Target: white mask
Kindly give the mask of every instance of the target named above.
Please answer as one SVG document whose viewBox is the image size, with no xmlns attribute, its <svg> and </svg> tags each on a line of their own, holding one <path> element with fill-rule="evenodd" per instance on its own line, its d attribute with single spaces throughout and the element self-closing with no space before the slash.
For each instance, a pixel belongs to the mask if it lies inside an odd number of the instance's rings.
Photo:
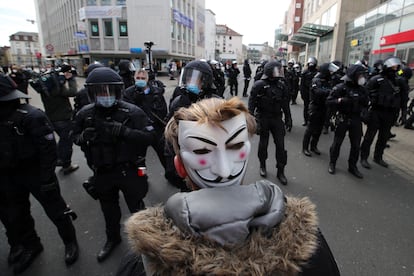
<svg viewBox="0 0 414 276">
<path fill-rule="evenodd" d="M 200 124 L 194 121 L 179 121 L 178 140 L 180 147 L 180 156 L 187 173 L 191 180 L 200 188 L 217 187 L 221 187 L 233 185 L 241 185 L 242 179 L 247 168 L 247 162 L 251 147 L 245 114 L 243 113 L 221 123 L 224 129 L 207 123 Z"/>
<path fill-rule="evenodd" d="M 362 77 L 358 79 L 358 85 L 362 86 L 365 85 L 366 81 L 365 77 Z"/>
</svg>

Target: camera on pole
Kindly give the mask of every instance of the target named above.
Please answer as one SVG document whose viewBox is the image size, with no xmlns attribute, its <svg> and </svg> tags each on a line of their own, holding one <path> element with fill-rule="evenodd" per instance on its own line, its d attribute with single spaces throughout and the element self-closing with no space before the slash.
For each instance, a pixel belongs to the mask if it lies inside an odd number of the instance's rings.
<svg viewBox="0 0 414 276">
<path fill-rule="evenodd" d="M 152 61 L 152 52 L 151 47 L 155 45 L 155 43 L 151 41 L 148 41 L 144 42 L 144 44 L 147 49 L 146 50 L 146 56 L 147 60 L 148 68 L 150 72 L 153 72 Z"/>
</svg>

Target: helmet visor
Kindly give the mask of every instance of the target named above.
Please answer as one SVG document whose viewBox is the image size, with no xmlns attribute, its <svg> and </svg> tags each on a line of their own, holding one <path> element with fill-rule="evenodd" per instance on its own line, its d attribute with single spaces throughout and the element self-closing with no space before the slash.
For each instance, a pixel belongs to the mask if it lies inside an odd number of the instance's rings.
<svg viewBox="0 0 414 276">
<path fill-rule="evenodd" d="M 180 78 L 179 85 L 180 86 L 186 86 L 190 85 L 197 86 L 201 88 L 202 84 L 203 73 L 200 71 L 196 69 L 192 68 L 184 68 L 182 71 Z"/>
<path fill-rule="evenodd" d="M 113 101 L 112 106 L 115 102 L 114 101 L 121 99 L 122 92 L 123 88 L 123 84 L 94 84 L 92 85 L 87 85 L 88 93 L 90 102 L 95 103 L 100 106 L 103 101 L 109 101 L 107 102 Z"/>
<path fill-rule="evenodd" d="M 402 64 L 400 59 L 396 57 L 391 57 L 384 61 L 384 66 L 388 67 L 386 68 L 391 68 L 395 70 L 398 70 L 401 65 Z"/>
<path fill-rule="evenodd" d="M 328 68 L 329 72 L 333 74 L 334 73 L 338 71 L 339 69 L 339 67 L 335 64 L 331 62 L 330 64 L 329 62 L 329 66 Z"/>
<path fill-rule="evenodd" d="M 273 69 L 273 77 L 276 78 L 283 78 L 284 76 L 284 69 L 281 67 L 275 66 Z"/>
</svg>

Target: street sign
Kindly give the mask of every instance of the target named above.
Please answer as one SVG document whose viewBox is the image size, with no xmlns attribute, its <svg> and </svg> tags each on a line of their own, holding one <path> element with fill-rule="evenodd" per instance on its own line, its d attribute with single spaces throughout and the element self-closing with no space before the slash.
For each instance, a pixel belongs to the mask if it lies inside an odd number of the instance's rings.
<svg viewBox="0 0 414 276">
<path fill-rule="evenodd" d="M 47 51 L 52 52 L 54 51 L 54 46 L 51 44 L 47 44 L 45 47 Z"/>
</svg>

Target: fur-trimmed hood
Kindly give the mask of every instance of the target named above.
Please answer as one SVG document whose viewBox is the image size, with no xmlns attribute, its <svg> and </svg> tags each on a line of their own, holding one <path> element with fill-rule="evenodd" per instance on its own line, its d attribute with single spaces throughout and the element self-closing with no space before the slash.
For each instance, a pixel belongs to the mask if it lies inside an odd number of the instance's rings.
<svg viewBox="0 0 414 276">
<path fill-rule="evenodd" d="M 132 250 L 137 254 L 144 254 L 150 271 L 156 271 L 158 275 L 296 275 L 315 252 L 318 246 L 318 221 L 314 204 L 307 198 L 301 198 L 287 197 L 285 216 L 279 225 L 275 227 L 268 237 L 257 231 L 253 231 L 244 243 L 232 246 L 222 246 L 215 242 L 204 238 L 185 235 L 173 224 L 172 220 L 166 218 L 164 208 L 160 206 L 151 208 L 137 213 L 130 217 L 126 223 L 126 229 Z"/>
</svg>

